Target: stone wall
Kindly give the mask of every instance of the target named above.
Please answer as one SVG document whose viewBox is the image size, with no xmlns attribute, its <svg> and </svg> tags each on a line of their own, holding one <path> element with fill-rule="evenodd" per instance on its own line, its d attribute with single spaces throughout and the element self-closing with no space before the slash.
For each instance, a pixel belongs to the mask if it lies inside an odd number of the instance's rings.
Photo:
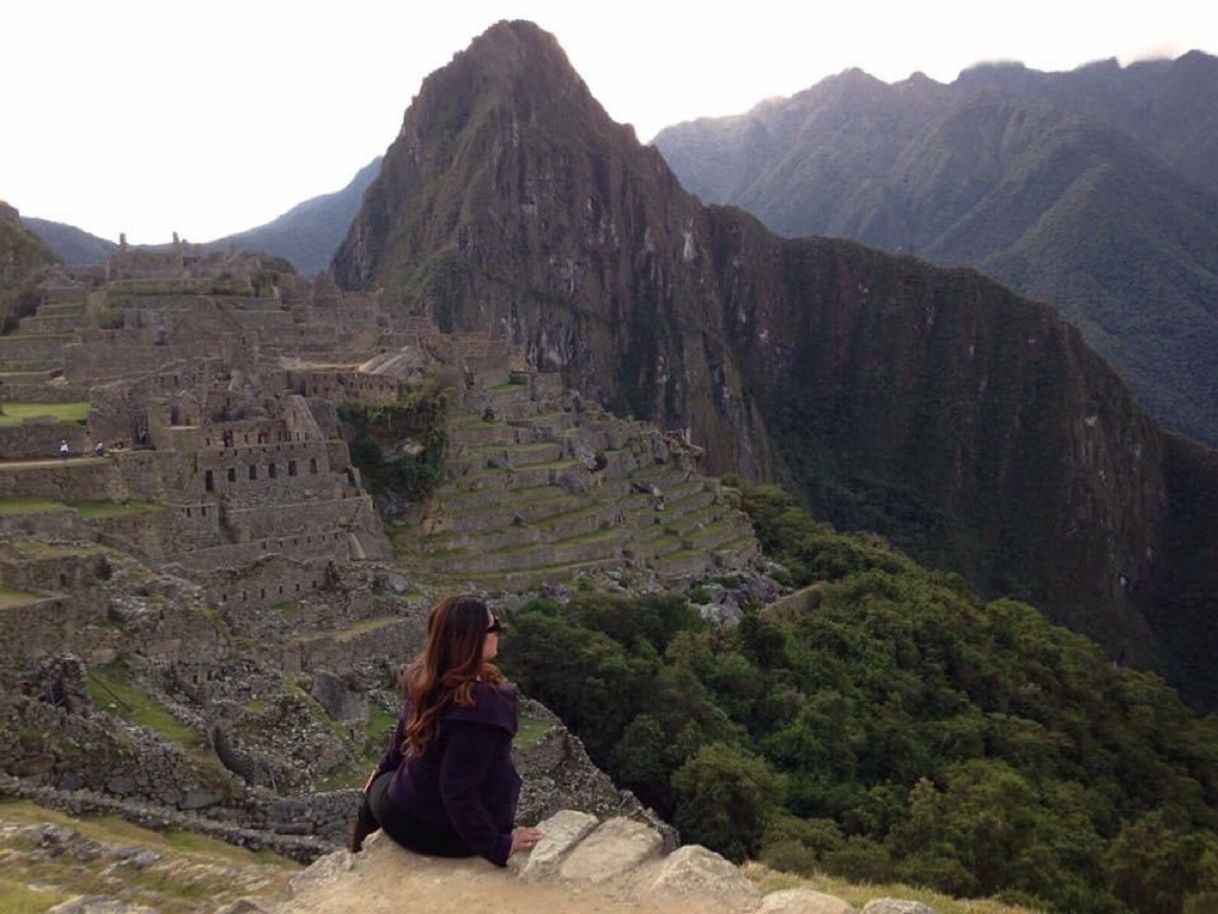
<svg viewBox="0 0 1218 914">
<path fill-rule="evenodd" d="M 173 512 L 165 509 L 129 514 L 95 518 L 86 522 L 100 542 L 149 560 L 165 559 L 169 550 L 175 548 L 178 529 Z"/>
<path fill-rule="evenodd" d="M 425 618 L 420 614 L 413 614 L 364 629 L 357 625 L 345 632 L 325 633 L 302 637 L 284 645 L 280 654 L 280 662 L 286 671 L 299 671 L 348 669 L 371 663 L 385 663 L 398 668 L 417 652 L 425 636 Z"/>
<path fill-rule="evenodd" d="M 270 443 L 183 454 L 173 478 L 173 490 L 180 499 L 222 499 L 231 504 L 251 505 L 271 502 L 306 501 L 316 498 L 330 498 L 347 493 L 349 483 L 341 463 L 337 468 L 331 466 L 331 450 L 323 440 L 286 443 Z M 203 432 L 194 430 L 192 437 L 203 437 Z"/>
<path fill-rule="evenodd" d="M 313 371 L 289 371 L 288 381 L 294 391 L 306 397 L 314 397 L 337 402 L 352 400 L 368 401 L 397 399 L 406 389 L 404 382 L 396 378 L 353 371 Z"/>
<path fill-rule="evenodd" d="M 304 561 L 279 554 L 268 554 L 260 552 L 261 543 L 244 547 L 249 551 L 246 562 L 217 570 L 208 576 L 205 590 L 210 600 L 227 613 L 237 613 L 261 609 L 315 594 L 327 586 L 330 557 L 322 557 Z"/>
<path fill-rule="evenodd" d="M 96 340 L 71 343 L 62 347 L 66 378 L 74 382 L 80 382 L 122 378 L 137 374 L 155 372 L 167 363 L 189 359 L 197 353 L 197 345 L 181 344 L 123 343 Z M 249 359 L 240 357 L 241 345 L 236 340 L 223 338 L 212 340 L 208 350 L 212 353 L 221 353 L 226 362 L 245 362 Z"/>
<path fill-rule="evenodd" d="M 52 334 L 40 335 L 29 334 L 25 335 L 0 336 L 0 359 L 9 360 L 48 361 L 57 361 L 63 357 L 65 350 L 65 345 L 71 341 L 71 336 L 64 334 Z"/>
<path fill-rule="evenodd" d="M 112 569 L 104 551 L 94 547 L 65 548 L 47 547 L 36 551 L 13 553 L 0 558 L 0 578 L 5 584 L 22 590 L 50 592 L 67 591 L 76 592 L 94 589 L 110 577 Z"/>
<path fill-rule="evenodd" d="M 45 380 L 19 381 L 0 379 L 0 401 L 48 404 L 82 402 L 90 399 L 90 388 L 86 385 L 73 385 L 66 383 L 49 383 Z"/>
<path fill-rule="evenodd" d="M 36 511 L 28 513 L 0 516 L 0 539 L 38 539 L 50 541 L 88 539 L 90 535 L 88 529 L 76 511 L 64 509 L 51 511 Z"/>
<path fill-rule="evenodd" d="M 7 607 L 0 614 L 0 664 L 10 669 L 31 658 L 57 651 L 82 650 L 102 643 L 101 633 L 106 622 L 107 601 L 90 594 L 72 595 L 58 594 Z"/>
<path fill-rule="evenodd" d="M 109 459 L 96 460 L 74 460 L 35 466 L 0 466 L 0 498 L 27 497 L 39 497 L 62 502 L 101 499 L 124 501 L 129 497 L 127 488 L 115 462 Z"/>
<path fill-rule="evenodd" d="M 87 428 L 79 423 L 54 420 L 27 419 L 19 425 L 0 426 L 0 460 L 41 460 L 59 457 L 59 448 L 61 441 L 67 441 L 73 457 L 92 453 L 92 443 Z"/>
<path fill-rule="evenodd" d="M 225 522 L 238 542 L 269 542 L 273 539 L 296 536 L 327 536 L 337 543 L 344 543 L 344 538 L 337 532 L 329 534 L 317 532 L 337 529 L 381 531 L 380 520 L 368 496 L 359 496 L 286 505 L 268 505 L 251 508 L 225 509 Z"/>
</svg>

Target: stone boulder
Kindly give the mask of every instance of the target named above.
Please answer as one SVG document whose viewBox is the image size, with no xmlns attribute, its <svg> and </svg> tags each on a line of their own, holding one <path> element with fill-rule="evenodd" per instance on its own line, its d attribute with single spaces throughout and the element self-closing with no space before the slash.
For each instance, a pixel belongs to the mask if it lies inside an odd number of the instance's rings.
<svg viewBox="0 0 1218 914">
<path fill-rule="evenodd" d="M 766 896 L 756 914 L 856 914 L 856 910 L 844 900 L 835 896 L 806 889 L 793 889 L 777 891 Z"/>
<path fill-rule="evenodd" d="M 598 819 L 591 814 L 570 810 L 562 810 L 538 825 L 545 836 L 534 848 L 521 868 L 520 877 L 527 880 L 550 878 L 557 874 L 562 859 L 598 825 Z"/>
<path fill-rule="evenodd" d="M 337 675 L 323 670 L 316 673 L 314 677 L 311 694 L 331 718 L 340 721 L 362 720 L 368 716 L 367 701 L 362 692 L 352 688 Z"/>
<path fill-rule="evenodd" d="M 687 845 L 677 849 L 664 860 L 658 873 L 650 882 L 649 890 L 651 894 L 681 898 L 692 896 L 710 897 L 717 902 L 717 909 L 724 912 L 753 911 L 761 899 L 761 892 L 730 861 L 700 845 Z"/>
<path fill-rule="evenodd" d="M 637 869 L 640 865 L 660 852 L 663 841 L 658 831 L 635 821 L 618 817 L 607 820 L 581 842 L 561 866 L 560 875 L 565 879 L 595 883 L 605 882 Z"/>
<path fill-rule="evenodd" d="M 888 898 L 880 898 L 868 902 L 863 910 L 863 914 L 938 914 L 935 909 L 919 901 Z"/>
</svg>

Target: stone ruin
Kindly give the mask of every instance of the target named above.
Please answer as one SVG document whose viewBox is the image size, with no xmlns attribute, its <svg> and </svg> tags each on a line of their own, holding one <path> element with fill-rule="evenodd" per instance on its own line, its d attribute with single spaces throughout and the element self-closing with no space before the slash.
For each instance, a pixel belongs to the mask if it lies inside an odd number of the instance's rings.
<svg viewBox="0 0 1218 914">
<path fill-rule="evenodd" d="M 469 588 L 494 593 L 568 587 L 589 576 L 618 591 L 672 587 L 701 576 L 757 581 L 758 548 L 749 524 L 716 482 L 698 473 L 701 452 L 676 435 L 612 416 L 565 387 L 558 375 L 536 371 L 505 341 L 486 334 L 441 334 L 430 319 L 390 306 L 377 294 L 342 294 L 326 274 L 311 282 L 235 252 L 206 256 L 179 240 L 167 253 L 122 247 L 105 267 L 56 267 L 43 284 L 40 308 L 0 342 L 0 671 L 17 703 L 0 707 L 0 769 L 55 787 L 93 791 L 281 831 L 304 828 L 335 837 L 349 811 L 350 793 L 329 801 L 321 787 L 357 782 L 376 707 L 392 713 L 391 673 L 419 647 L 426 608 L 440 593 Z M 443 390 L 448 400 L 446 481 L 418 504 L 401 505 L 382 493 L 374 500 L 351 456 L 339 410 L 344 403 L 395 403 L 426 385 Z M 51 696 L 44 662 L 69 653 L 82 659 L 91 696 L 131 726 L 121 734 Z M 554 770 L 590 768 L 576 739 L 563 736 L 543 762 Z M 717 586 L 715 619 L 758 596 Z M 157 741 L 132 723 L 144 702 L 166 721 Z M 560 784 L 536 802 L 539 815 L 562 801 Z M 609 790 L 599 811 L 638 807 Z"/>
</svg>

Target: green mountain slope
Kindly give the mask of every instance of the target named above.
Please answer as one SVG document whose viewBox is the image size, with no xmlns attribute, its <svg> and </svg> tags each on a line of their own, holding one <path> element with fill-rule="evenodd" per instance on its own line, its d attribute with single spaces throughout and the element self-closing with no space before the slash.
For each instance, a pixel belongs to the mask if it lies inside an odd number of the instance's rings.
<svg viewBox="0 0 1218 914">
<path fill-rule="evenodd" d="M 918 76 L 890 86 L 852 70 L 786 100 L 766 102 L 742 117 L 692 122 L 662 131 L 655 141 L 682 180 L 705 199 L 742 205 L 782 234 L 836 234 L 895 251 L 916 253 L 940 264 L 970 264 L 1060 309 L 1129 382 L 1141 401 L 1161 422 L 1207 442 L 1218 442 L 1218 398 L 1213 396 L 1218 352 L 1218 196 L 1194 180 L 1199 169 L 1171 164 L 1164 145 L 1125 128 L 1137 120 L 1114 103 L 1082 105 L 1083 89 L 1048 91 L 1072 74 L 1037 74 L 1016 67 L 971 70 L 947 87 Z M 1171 106 L 1170 124 L 1192 124 L 1194 148 L 1218 140 L 1213 114 L 1186 116 L 1206 84 L 1209 58 L 1191 54 L 1168 69 L 1174 81 L 1159 88 L 1154 110 Z M 1121 79 L 1095 98 L 1120 98 L 1129 79 L 1118 69 Z M 1181 74 L 1200 69 L 1201 86 L 1185 83 Z M 1103 73 L 1086 71 L 1075 82 L 1098 83 Z"/>
<path fill-rule="evenodd" d="M 234 244 L 241 250 L 264 252 L 286 258 L 302 275 L 310 277 L 328 268 L 330 260 L 349 227 L 360 205 L 364 192 L 379 171 L 381 158 L 377 157 L 358 172 L 348 185 L 339 191 L 306 200 L 270 222 L 264 225 L 208 242 L 204 249 L 223 250 Z"/>
<path fill-rule="evenodd" d="M 29 231 L 40 239 L 55 255 L 61 262 L 70 265 L 103 264 L 110 253 L 118 249 L 118 243 L 91 234 L 74 226 L 34 217 L 22 217 L 22 222 Z"/>
<path fill-rule="evenodd" d="M 1178 504 L 1165 479 L 1166 443 L 1113 372 L 1051 308 L 1021 298 L 971 270 L 946 270 L 839 240 L 779 238 L 739 209 L 702 206 L 680 186 L 659 155 L 606 116 L 550 36 L 526 22 L 497 24 L 425 82 L 333 263 L 336 280 L 349 289 L 383 288 L 395 305 L 433 315 L 444 328 L 505 334 L 540 367 L 562 371 L 572 385 L 614 407 L 686 434 L 705 451 L 708 470 L 786 480 L 820 516 L 846 527 L 880 530 L 924 560 L 961 571 L 986 591 L 1031 600 L 1120 655 L 1167 672 L 1201 670 L 1201 630 L 1165 645 L 1164 631 L 1185 619 L 1167 608 L 1159 583 L 1164 567 L 1192 568 L 1218 592 L 1218 571 L 1182 539 L 1166 555 Z M 1202 671 L 1182 684 L 1197 701 L 1218 700 L 1218 675 Z M 1213 630 L 1214 619 L 1192 614 L 1187 624 Z"/>
<path fill-rule="evenodd" d="M 1198 719 L 1159 678 L 1113 665 L 1086 639 L 1050 624 L 1032 607 L 1010 600 L 985 602 L 957 576 L 926 569 L 872 535 L 843 535 L 812 519 L 775 487 L 745 488 L 740 494 L 768 554 L 787 568 L 800 590 L 727 629 L 708 625 L 679 597 L 628 599 L 580 594 L 560 610 L 545 599 L 536 601 L 511 618 L 502 656 L 510 674 L 572 725 L 598 763 L 681 828 L 683 839 L 802 872 L 821 871 L 872 882 L 900 879 L 961 896 L 990 895 L 1065 914 L 1208 912 L 1218 900 L 1218 733 L 1212 718 Z"/>
</svg>

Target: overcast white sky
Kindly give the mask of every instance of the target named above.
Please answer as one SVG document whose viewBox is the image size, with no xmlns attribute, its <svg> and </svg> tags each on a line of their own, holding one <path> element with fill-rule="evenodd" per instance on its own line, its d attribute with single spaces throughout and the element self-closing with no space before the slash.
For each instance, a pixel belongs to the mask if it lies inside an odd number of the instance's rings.
<svg viewBox="0 0 1218 914">
<path fill-rule="evenodd" d="M 1109 56 L 1126 62 L 1150 56 L 1177 56 L 1192 47 L 1218 54 L 1218 5 L 1210 0 L 1158 0 L 1146 2 L 934 0 L 799 2 L 580 2 L 576 0 L 433 0 L 426 4 L 357 0 L 329 3 L 306 0 L 6 0 L 0 8 L 0 196 L 28 215 L 67 222 L 113 240 L 124 230 L 132 243 L 165 241 L 172 231 L 199 242 L 264 223 L 308 197 L 338 189 L 390 143 L 420 82 L 498 18 L 529 18 L 554 34 L 611 117 L 632 124 L 645 142 L 664 126 L 694 117 L 742 112 L 765 97 L 791 94 L 852 65 L 890 82 L 920 70 L 944 82 L 978 60 L 1019 60 L 1036 69 L 1059 70 Z"/>
</svg>

